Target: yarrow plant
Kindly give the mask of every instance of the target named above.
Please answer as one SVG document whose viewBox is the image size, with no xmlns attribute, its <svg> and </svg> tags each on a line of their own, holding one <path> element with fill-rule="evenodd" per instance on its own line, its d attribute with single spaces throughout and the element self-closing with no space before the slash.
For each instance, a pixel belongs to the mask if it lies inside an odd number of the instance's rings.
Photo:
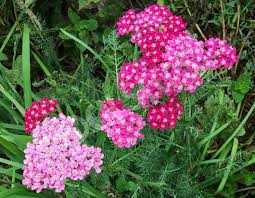
<svg viewBox="0 0 255 198">
<path fill-rule="evenodd" d="M 137 143 L 137 139 L 140 139 L 144 137 L 144 135 L 140 133 L 140 132 L 145 125 L 146 124 L 142 117 L 141 116 L 137 114 L 132 112 L 130 109 L 126 109 L 122 103 L 118 100 L 107 100 L 103 102 L 102 107 L 100 112 L 100 116 L 102 121 L 102 125 L 101 130 L 105 132 L 106 132 L 107 136 L 112 139 L 113 143 L 117 145 L 120 148 L 124 147 L 129 148 L 133 146 Z"/>
<path fill-rule="evenodd" d="M 24 125 L 25 129 L 25 133 L 29 134 L 36 126 L 42 122 L 44 117 L 48 116 L 50 113 L 51 112 L 56 112 L 56 105 L 58 104 L 57 100 L 52 100 L 49 98 L 44 98 L 40 101 L 34 102 L 29 109 L 26 109 L 25 116 L 25 123 Z"/>
<path fill-rule="evenodd" d="M 180 116 L 170 115 L 175 118 L 168 123 L 167 118 L 158 114 L 159 110 L 163 106 L 169 106 L 169 100 L 174 97 L 177 102 L 178 94 L 184 91 L 194 93 L 197 87 L 203 84 L 202 74 L 206 71 L 222 67 L 227 69 L 231 68 L 238 58 L 236 54 L 236 49 L 230 46 L 227 41 L 216 38 L 210 38 L 204 42 L 197 39 L 193 38 L 190 32 L 186 30 L 186 25 L 180 17 L 172 14 L 166 6 L 153 5 L 144 9 L 144 11 L 137 13 L 133 10 L 127 11 L 117 24 L 117 35 L 131 34 L 131 42 L 139 46 L 142 53 L 140 60 L 134 60 L 133 63 L 125 63 L 119 73 L 118 86 L 124 93 L 128 94 L 132 93 L 133 89 L 137 86 L 139 87 L 137 94 L 139 104 L 145 109 L 151 104 L 147 120 L 150 124 L 151 128 L 165 129 L 174 127 L 177 117 L 181 117 L 182 108 L 180 103 L 176 102 L 171 108 L 175 108 L 175 112 Z M 161 101 L 166 95 L 166 103 Z"/>
<path fill-rule="evenodd" d="M 47 188 L 55 189 L 56 192 L 60 192 L 65 188 L 64 181 L 65 179 L 82 180 L 85 176 L 90 174 L 91 170 L 94 169 L 96 173 L 100 173 L 101 169 L 100 167 L 103 163 L 104 154 L 102 154 L 101 148 L 92 146 L 90 147 L 85 144 L 81 145 L 81 135 L 74 125 L 74 119 L 61 113 L 58 117 L 46 117 L 42 123 L 36 125 L 36 127 L 32 131 L 33 142 L 27 144 L 27 147 L 24 152 L 25 156 L 23 171 L 24 178 L 22 183 L 33 190 L 37 192 Z"/>
</svg>

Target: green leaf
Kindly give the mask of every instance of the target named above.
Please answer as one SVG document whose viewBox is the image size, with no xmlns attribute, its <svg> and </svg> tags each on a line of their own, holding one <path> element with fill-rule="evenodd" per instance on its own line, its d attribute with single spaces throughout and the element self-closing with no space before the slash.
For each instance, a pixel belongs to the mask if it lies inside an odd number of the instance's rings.
<svg viewBox="0 0 255 198">
<path fill-rule="evenodd" d="M 28 7 L 36 1 L 37 0 L 25 0 L 25 5 Z"/>
<path fill-rule="evenodd" d="M 252 186 L 255 182 L 255 172 L 248 171 L 246 172 L 248 173 L 243 175 L 244 180 L 244 184 L 247 186 Z"/>
<path fill-rule="evenodd" d="M 239 143 L 237 138 L 234 138 L 232 149 L 230 157 L 229 163 L 225 172 L 224 171 L 224 175 L 217 190 L 217 192 L 218 192 L 222 191 L 225 185 L 230 173 L 231 169 L 233 165 L 234 160 L 236 156 L 238 148 L 238 143 Z"/>
<path fill-rule="evenodd" d="M 20 54 L 16 59 L 12 67 L 12 69 L 8 70 L 7 70 L 4 72 L 8 79 L 10 79 L 11 82 L 16 84 L 16 83 L 20 85 L 22 85 L 23 80 L 22 77 L 22 57 Z"/>
<path fill-rule="evenodd" d="M 8 60 L 8 58 L 6 54 L 2 53 L 0 53 L 0 61 L 4 61 Z"/>
<path fill-rule="evenodd" d="M 5 47 L 10 39 L 16 28 L 18 24 L 18 20 L 16 20 L 16 21 L 10 30 L 5 39 L 0 49 L 0 53 L 2 53 Z"/>
<path fill-rule="evenodd" d="M 237 136 L 242 136 L 246 134 L 246 132 L 244 128 L 243 126 L 237 134 Z"/>
<path fill-rule="evenodd" d="M 79 26 L 79 29 L 85 29 L 89 31 L 93 31 L 97 29 L 98 27 L 98 22 L 94 19 L 90 19 L 88 20 L 84 20 L 80 21 L 77 25 Z"/>
<path fill-rule="evenodd" d="M 232 95 L 235 101 L 238 103 L 240 102 L 244 99 L 245 95 L 239 92 L 233 90 L 232 93 Z"/>
<path fill-rule="evenodd" d="M 13 188 L 4 190 L 0 192 L 0 197 L 3 198 L 51 198 L 52 196 L 47 195 L 44 193 L 40 193 L 40 194 L 32 192 L 31 192 L 27 189 L 25 187 L 18 185 L 20 186 L 16 186 Z"/>
<path fill-rule="evenodd" d="M 131 191 L 135 191 L 137 188 L 137 184 L 136 183 L 132 181 L 128 181 L 128 189 Z"/>
<path fill-rule="evenodd" d="M 100 2 L 100 0 L 79 0 L 79 10 L 86 8 L 89 8 L 87 7 L 91 6 L 91 4 L 95 3 L 93 4 Z"/>
<path fill-rule="evenodd" d="M 11 159 L 16 161 L 21 162 L 24 160 L 24 155 L 22 151 L 14 144 L 5 139 L 6 138 L 0 137 L 0 146 L 1 150 L 0 148 L 1 153 L 6 155 L 7 156 Z"/>
<path fill-rule="evenodd" d="M 20 112 L 22 115 L 25 115 L 25 110 L 19 103 L 9 92 L 5 90 L 1 84 L 0 85 L 0 92 L 2 92 L 2 94 L 12 102 Z"/>
<path fill-rule="evenodd" d="M 0 137 L 14 144 L 22 151 L 26 148 L 27 143 L 32 141 L 32 137 L 27 135 L 17 135 L 9 132 L 5 130 L 1 130 L 0 133 Z"/>
<path fill-rule="evenodd" d="M 68 10 L 68 16 L 71 22 L 71 23 L 75 25 L 77 22 L 78 24 L 80 20 L 81 20 L 78 14 L 74 12 L 70 7 Z"/>
<path fill-rule="evenodd" d="M 62 29 L 60 29 L 62 33 L 63 33 L 70 38 L 81 45 L 83 47 L 92 53 L 109 71 L 110 69 L 108 65 L 102 58 L 99 54 L 88 45 L 79 39 L 68 32 Z"/>
<path fill-rule="evenodd" d="M 116 189 L 120 192 L 131 191 L 135 191 L 137 187 L 137 185 L 132 181 L 125 181 L 127 180 L 123 177 L 119 177 L 116 181 Z"/>
<path fill-rule="evenodd" d="M 248 93 L 252 86 L 252 74 L 247 72 L 243 73 L 242 73 L 237 80 L 238 81 L 234 81 L 231 87 L 232 93 L 232 95 L 235 101 L 238 103 L 242 101 L 247 93 Z"/>
<path fill-rule="evenodd" d="M 0 126 L 7 129 L 12 129 L 24 131 L 25 130 L 23 125 L 13 124 L 4 123 L 0 123 Z"/>
<path fill-rule="evenodd" d="M 157 4 L 158 4 L 162 6 L 164 5 L 164 0 L 157 0 Z"/>
<path fill-rule="evenodd" d="M 16 162 L 15 162 L 1 158 L 0 159 L 0 163 L 1 163 L 5 164 L 10 165 L 19 169 L 21 169 L 24 165 L 20 163 Z"/>
<path fill-rule="evenodd" d="M 24 98 L 25 108 L 29 108 L 32 102 L 32 95 L 31 86 L 31 82 L 30 69 L 31 71 L 30 64 L 30 36 L 29 34 L 30 30 L 28 26 L 29 25 L 24 24 L 23 36 L 22 45 L 22 70 L 23 82 Z"/>
<path fill-rule="evenodd" d="M 24 124 L 24 120 L 22 119 L 20 114 L 16 111 L 17 110 L 13 108 L 12 104 L 9 104 L 11 103 L 5 101 L 5 100 L 0 98 L 0 106 L 2 106 L 5 110 L 9 112 L 9 114 L 13 116 L 14 120 L 20 122 L 18 123 Z M 0 126 L 3 126 L 4 128 L 8 128 L 2 125 Z"/>
<path fill-rule="evenodd" d="M 1 168 L 0 166 L 0 174 L 3 174 L 8 176 L 12 176 L 13 174 L 13 170 L 16 170 L 16 168 L 7 168 L 9 169 Z M 23 178 L 23 176 L 21 174 L 17 173 L 15 173 L 15 178 L 19 179 L 20 180 L 24 179 Z"/>
<path fill-rule="evenodd" d="M 125 179 L 124 177 L 119 177 L 116 181 L 116 188 L 119 192 L 123 192 L 128 190 L 128 183 Z"/>
<path fill-rule="evenodd" d="M 32 51 L 32 54 L 37 62 L 40 66 L 42 70 L 43 70 L 47 77 L 51 76 L 51 73 L 50 72 L 46 66 L 39 57 L 40 56 L 36 56 L 38 55 Z"/>
</svg>

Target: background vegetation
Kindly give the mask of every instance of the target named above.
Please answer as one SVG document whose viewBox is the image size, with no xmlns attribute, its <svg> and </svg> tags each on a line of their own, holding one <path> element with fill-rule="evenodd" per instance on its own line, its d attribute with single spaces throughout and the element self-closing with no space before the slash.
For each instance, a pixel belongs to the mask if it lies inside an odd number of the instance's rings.
<svg viewBox="0 0 255 198">
<path fill-rule="evenodd" d="M 125 38 L 120 38 L 115 35 L 116 22 L 123 12 L 131 8 L 138 10 L 157 2 L 150 0 L 130 0 L 124 1 L 110 0 L 0 0 L 0 174 L 0 197 L 65 197 L 69 198 L 92 197 L 153 197 L 175 197 L 179 198 L 202 197 L 255 197 L 255 149 L 254 145 L 255 129 L 255 90 L 254 86 L 255 52 L 254 36 L 255 22 L 255 3 L 251 0 L 203 0 L 187 0 L 163 1 L 177 15 L 181 15 L 189 25 L 189 30 L 202 40 L 206 36 L 226 38 L 230 44 L 237 48 L 240 58 L 232 69 L 211 72 L 204 74 L 205 83 L 193 94 L 182 94 L 181 99 L 185 108 L 183 119 L 179 121 L 175 129 L 162 132 L 146 127 L 143 131 L 146 138 L 133 149 L 117 149 L 100 129 L 100 120 L 98 114 L 102 101 L 108 98 L 121 98 L 128 108 L 132 108 L 144 116 L 145 112 L 138 106 L 134 95 L 122 95 L 117 88 L 117 74 L 123 63 L 134 59 L 139 55 L 136 48 Z M 77 126 L 83 135 L 83 142 L 102 147 L 105 154 L 103 172 L 98 175 L 94 174 L 81 181 L 66 181 L 66 187 L 63 193 L 59 194 L 49 191 L 38 194 L 26 189 L 21 185 L 23 152 L 27 142 L 31 141 L 31 137 L 24 134 L 24 116 L 25 108 L 29 107 L 32 101 L 43 97 L 56 98 L 60 103 L 58 110 L 75 117 Z"/>
</svg>

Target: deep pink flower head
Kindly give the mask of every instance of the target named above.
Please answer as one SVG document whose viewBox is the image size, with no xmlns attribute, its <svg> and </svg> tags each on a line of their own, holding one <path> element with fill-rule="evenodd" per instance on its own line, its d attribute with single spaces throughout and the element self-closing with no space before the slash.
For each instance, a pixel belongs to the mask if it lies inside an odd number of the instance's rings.
<svg viewBox="0 0 255 198">
<path fill-rule="evenodd" d="M 208 59 L 205 53 L 204 45 L 204 41 L 199 41 L 196 39 L 189 36 L 178 36 L 173 39 L 168 41 L 168 45 L 166 47 L 166 53 L 162 55 L 165 62 L 160 65 L 160 66 L 164 74 L 163 77 L 164 86 L 166 90 L 167 95 L 169 89 L 171 94 L 172 90 L 176 93 L 180 93 L 184 90 L 193 93 L 197 87 L 203 83 L 201 76 L 202 72 L 205 71 L 205 63 Z"/>
<path fill-rule="evenodd" d="M 164 51 L 164 48 L 168 40 L 180 34 L 187 35 L 184 31 L 186 27 L 186 23 L 184 23 L 181 17 L 173 15 L 169 10 L 167 6 L 161 6 L 156 4 L 146 8 L 141 12 L 136 14 L 134 10 L 130 10 L 124 14 L 124 16 L 118 21 L 117 26 L 117 35 L 123 35 L 131 33 L 131 42 L 137 44 L 141 49 L 143 53 L 143 57 L 149 61 L 152 66 L 161 61 L 161 56 Z"/>
<path fill-rule="evenodd" d="M 58 104 L 57 100 L 52 100 L 49 98 L 44 98 L 40 101 L 34 102 L 29 109 L 26 109 L 25 116 L 25 123 L 24 125 L 25 129 L 25 133 L 28 134 L 39 124 L 42 122 L 43 118 L 44 117 L 48 116 L 50 113 L 51 112 L 55 112 L 56 110 L 56 105 Z"/>
<path fill-rule="evenodd" d="M 118 30 L 117 34 L 120 35 L 124 35 L 129 33 L 133 31 L 134 31 L 134 22 L 136 19 L 136 14 L 135 10 L 130 9 L 130 10 L 127 11 L 122 17 L 123 18 L 120 18 L 117 24 L 118 28 Z"/>
<path fill-rule="evenodd" d="M 129 109 L 123 108 L 124 105 L 120 105 L 120 101 L 118 100 L 106 100 L 103 104 L 100 113 L 102 124 L 101 130 L 107 133 L 107 136 L 112 139 L 113 143 L 117 145 L 120 148 L 124 147 L 129 148 L 135 145 L 137 141 L 137 139 L 143 138 L 145 136 L 144 135 L 140 133 L 140 132 L 146 124 L 141 116 L 135 113 L 134 113 Z M 119 108 L 115 105 L 117 104 L 117 105 L 122 108 L 117 109 Z M 108 109 L 103 107 L 105 107 L 108 106 Z"/>
<path fill-rule="evenodd" d="M 147 75 L 148 70 L 147 66 L 148 64 L 145 60 L 141 59 L 140 58 L 140 62 L 136 61 L 136 60 L 132 63 L 125 63 L 122 68 L 119 74 L 118 84 L 120 89 L 125 93 L 131 93 L 133 88 L 137 85 L 139 84 L 143 84 L 144 83 L 144 79 Z"/>
<path fill-rule="evenodd" d="M 100 166 L 103 162 L 102 160 L 104 156 L 101 152 L 101 148 L 89 147 L 86 145 L 80 145 L 81 135 L 74 126 L 74 121 L 75 120 L 60 113 L 59 117 L 47 118 L 33 130 L 33 142 L 27 144 L 27 147 L 24 152 L 25 156 L 23 171 L 24 170 L 23 174 L 24 178 L 22 183 L 33 190 L 37 192 L 47 188 L 55 189 L 56 192 L 61 192 L 64 188 L 64 180 L 69 178 L 76 180 L 82 180 L 93 168 L 98 173 L 102 172 Z"/>
<path fill-rule="evenodd" d="M 215 64 L 212 65 L 208 63 L 207 66 L 207 68 L 212 69 L 217 69 L 220 67 L 222 67 L 231 68 L 237 60 L 238 59 L 238 55 L 236 53 L 236 48 L 233 47 L 228 44 L 226 40 L 222 40 L 218 38 L 210 38 L 204 42 L 207 49 L 206 55 L 211 61 L 215 60 Z"/>
<path fill-rule="evenodd" d="M 177 97 L 170 97 L 166 102 L 166 103 L 155 106 L 150 107 L 149 110 L 147 117 L 147 122 L 150 123 L 150 127 L 162 130 L 165 130 L 169 128 L 174 128 L 177 121 L 177 119 L 181 119 L 183 108 L 181 104 L 179 102 Z"/>
</svg>

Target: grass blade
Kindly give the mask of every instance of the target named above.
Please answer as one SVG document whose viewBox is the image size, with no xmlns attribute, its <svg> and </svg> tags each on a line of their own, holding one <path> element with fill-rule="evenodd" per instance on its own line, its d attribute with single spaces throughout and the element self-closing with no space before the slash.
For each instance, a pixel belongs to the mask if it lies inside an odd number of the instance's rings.
<svg viewBox="0 0 255 198">
<path fill-rule="evenodd" d="M 226 171 L 225 172 L 220 184 L 217 190 L 217 192 L 218 192 L 222 191 L 225 185 L 229 175 L 230 171 L 236 155 L 238 147 L 238 139 L 236 138 L 234 138 L 233 145 L 232 149 L 229 163 Z"/>
<path fill-rule="evenodd" d="M 9 40 L 16 28 L 18 24 L 18 21 L 16 21 L 7 35 L 0 49 L 0 53 L 2 53 L 5 47 Z"/>
<path fill-rule="evenodd" d="M 201 146 L 212 139 L 213 138 L 225 129 L 230 125 L 232 121 L 231 120 L 227 122 L 226 123 L 216 130 L 211 132 L 212 133 L 208 133 L 210 134 L 200 142 L 199 143 L 198 145 Z"/>
<path fill-rule="evenodd" d="M 252 114 L 255 108 L 255 101 L 252 106 L 248 112 L 245 117 L 236 129 L 232 134 L 227 140 L 220 148 L 213 156 L 212 158 L 214 158 L 220 154 L 225 147 L 231 142 L 241 129 L 248 120 L 249 118 Z"/>
<path fill-rule="evenodd" d="M 35 59 L 42 69 L 46 75 L 47 77 L 51 76 L 51 73 L 50 72 L 45 65 L 41 60 L 37 54 L 32 51 L 32 54 Z"/>
<path fill-rule="evenodd" d="M 24 26 L 23 34 L 22 47 L 22 70 L 23 80 L 24 98 L 25 108 L 29 108 L 32 102 L 32 94 L 31 87 L 30 64 L 30 41 L 29 28 L 25 23 Z"/>
<path fill-rule="evenodd" d="M 1 126 L 7 129 L 11 129 L 24 131 L 25 130 L 23 125 L 12 124 L 4 123 L 0 123 L 0 127 Z"/>
<path fill-rule="evenodd" d="M 24 116 L 25 112 L 25 110 L 13 96 L 5 90 L 1 84 L 0 85 L 0 92 L 2 92 L 6 97 L 7 98 L 13 103 L 23 116 Z"/>
<path fill-rule="evenodd" d="M 17 170 L 14 168 L 5 169 L 0 167 L 0 174 L 3 174 L 8 176 L 12 176 L 13 172 L 13 170 Z M 16 178 L 20 180 L 24 179 L 22 178 L 24 177 L 20 174 L 19 173 L 15 173 Z"/>
<path fill-rule="evenodd" d="M 66 31 L 62 29 L 60 29 L 62 32 L 63 33 L 68 37 L 80 44 L 82 46 L 93 54 L 107 69 L 110 69 L 106 62 L 101 58 L 101 56 L 88 45 L 76 37 Z"/>
<path fill-rule="evenodd" d="M 19 123 L 24 124 L 24 121 L 21 117 L 19 113 L 15 111 L 11 105 L 2 99 L 0 97 L 0 106 L 2 106 L 6 111 L 10 113 L 11 117 L 12 116 L 16 123 Z"/>
<path fill-rule="evenodd" d="M 3 154 L 9 158 L 10 159 L 17 162 L 22 162 L 24 159 L 24 155 L 23 151 L 20 150 L 16 145 L 11 142 L 10 142 L 5 138 L 0 136 L 0 144 L 1 154 Z"/>
<path fill-rule="evenodd" d="M 17 168 L 21 169 L 24 165 L 20 163 L 11 161 L 9 160 L 3 159 L 5 158 L 0 158 L 0 163 L 1 163 L 13 166 L 13 167 L 17 167 Z"/>
</svg>

